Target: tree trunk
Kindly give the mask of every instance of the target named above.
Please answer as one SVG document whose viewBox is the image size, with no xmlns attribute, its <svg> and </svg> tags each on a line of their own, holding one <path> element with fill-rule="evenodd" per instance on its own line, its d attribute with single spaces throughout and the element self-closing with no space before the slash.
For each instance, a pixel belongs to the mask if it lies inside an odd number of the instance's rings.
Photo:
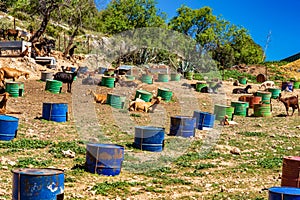
<svg viewBox="0 0 300 200">
<path fill-rule="evenodd" d="M 68 43 L 68 45 L 65 50 L 63 54 L 63 57 L 66 58 L 71 47 L 73 43 L 74 39 L 77 35 L 78 34 L 79 26 L 77 26 L 72 34 Z"/>
</svg>

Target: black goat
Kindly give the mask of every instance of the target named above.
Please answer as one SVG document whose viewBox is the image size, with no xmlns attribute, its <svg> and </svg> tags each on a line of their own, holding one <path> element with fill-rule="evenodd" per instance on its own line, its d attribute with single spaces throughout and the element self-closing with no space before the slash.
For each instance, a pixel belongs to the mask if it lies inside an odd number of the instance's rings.
<svg viewBox="0 0 300 200">
<path fill-rule="evenodd" d="M 210 88 L 211 87 L 206 86 L 202 88 L 201 88 L 200 92 L 203 93 L 217 93 L 218 87 L 219 89 L 222 85 L 222 82 L 218 82 L 217 84 L 216 82 L 216 85 Z"/>
<path fill-rule="evenodd" d="M 252 88 L 252 86 L 250 85 L 248 85 L 244 88 L 237 88 L 233 89 L 232 93 L 235 94 L 249 94 L 248 90 Z"/>
<path fill-rule="evenodd" d="M 57 72 L 57 73 L 52 76 L 54 76 L 54 80 L 56 80 L 60 81 L 64 83 L 67 83 L 67 88 L 68 86 L 67 92 L 70 92 L 71 94 L 71 88 L 74 78 L 77 74 L 80 67 L 76 70 L 76 71 L 72 73 L 68 72 Z"/>
</svg>

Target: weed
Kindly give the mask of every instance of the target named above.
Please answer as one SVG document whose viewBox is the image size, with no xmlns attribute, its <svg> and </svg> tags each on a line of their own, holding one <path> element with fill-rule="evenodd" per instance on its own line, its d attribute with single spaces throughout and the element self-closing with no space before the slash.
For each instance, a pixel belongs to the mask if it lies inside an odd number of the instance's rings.
<svg viewBox="0 0 300 200">
<path fill-rule="evenodd" d="M 117 194 L 125 193 L 123 194 L 128 194 L 129 192 L 128 188 L 140 185 L 144 185 L 143 183 L 133 182 L 120 181 L 114 182 L 109 182 L 105 181 L 105 182 L 98 183 L 91 189 L 97 192 L 96 193 L 96 194 L 100 194 L 106 196 L 108 196 L 108 194 L 119 193 Z"/>
<path fill-rule="evenodd" d="M 263 168 L 268 169 L 274 169 L 274 168 L 276 169 L 281 167 L 282 163 L 282 158 L 276 157 L 272 157 L 274 158 L 266 158 L 260 159 L 257 161 L 257 165 Z"/>
<path fill-rule="evenodd" d="M 214 164 L 208 163 L 202 163 L 197 165 L 196 164 L 195 169 L 199 170 L 202 169 L 214 168 L 216 166 Z"/>
<path fill-rule="evenodd" d="M 258 137 L 265 137 L 269 135 L 263 132 L 238 132 L 237 134 L 243 135 L 249 137 L 257 136 Z"/>
<path fill-rule="evenodd" d="M 189 177 L 201 177 L 205 176 L 205 174 L 201 172 L 199 172 L 196 170 L 193 171 L 195 172 L 186 172 L 182 175 Z"/>
<path fill-rule="evenodd" d="M 55 158 L 62 158 L 64 156 L 62 152 L 63 151 L 70 150 L 76 153 L 77 154 L 85 154 L 86 152 L 86 151 L 85 147 L 82 146 L 83 142 L 77 141 L 73 141 L 71 142 L 60 142 L 52 145 L 49 151 L 49 153 L 53 154 Z"/>
<path fill-rule="evenodd" d="M 174 178 L 164 177 L 160 179 L 154 179 L 153 178 L 152 183 L 157 184 L 166 185 L 164 186 L 169 185 L 191 185 L 192 183 L 179 178 Z"/>
<path fill-rule="evenodd" d="M 131 113 L 130 116 L 133 117 L 141 117 L 141 114 Z"/>
<path fill-rule="evenodd" d="M 23 139 L 13 141 L 5 142 L 0 142 L 0 148 L 7 148 L 11 150 L 14 149 L 17 151 L 25 149 L 41 149 L 46 147 L 52 143 L 51 141 L 36 140 L 28 139 L 23 138 Z"/>
<path fill-rule="evenodd" d="M 52 162 L 52 160 L 39 160 L 32 158 L 20 158 L 18 161 L 17 165 L 15 167 L 21 168 L 25 168 L 30 166 L 39 167 L 45 167 L 49 166 Z"/>
</svg>

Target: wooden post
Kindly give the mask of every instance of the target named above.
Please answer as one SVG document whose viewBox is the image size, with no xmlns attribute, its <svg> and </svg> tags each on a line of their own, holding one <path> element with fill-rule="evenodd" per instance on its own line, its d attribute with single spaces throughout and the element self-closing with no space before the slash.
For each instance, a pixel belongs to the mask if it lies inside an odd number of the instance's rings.
<svg viewBox="0 0 300 200">
<path fill-rule="evenodd" d="M 13 21 L 14 25 L 14 29 L 15 31 L 16 27 L 15 17 Z"/>
<path fill-rule="evenodd" d="M 58 36 L 58 51 L 60 51 L 60 44 L 61 46 L 60 41 L 60 33 Z"/>
</svg>

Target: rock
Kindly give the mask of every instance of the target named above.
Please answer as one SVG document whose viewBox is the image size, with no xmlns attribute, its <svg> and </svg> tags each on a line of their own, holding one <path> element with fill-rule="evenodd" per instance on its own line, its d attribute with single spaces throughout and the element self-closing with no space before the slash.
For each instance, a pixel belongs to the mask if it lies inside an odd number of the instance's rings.
<svg viewBox="0 0 300 200">
<path fill-rule="evenodd" d="M 241 153 L 240 149 L 236 147 L 234 147 L 234 148 L 230 150 L 230 152 L 231 154 L 240 155 Z"/>
</svg>

